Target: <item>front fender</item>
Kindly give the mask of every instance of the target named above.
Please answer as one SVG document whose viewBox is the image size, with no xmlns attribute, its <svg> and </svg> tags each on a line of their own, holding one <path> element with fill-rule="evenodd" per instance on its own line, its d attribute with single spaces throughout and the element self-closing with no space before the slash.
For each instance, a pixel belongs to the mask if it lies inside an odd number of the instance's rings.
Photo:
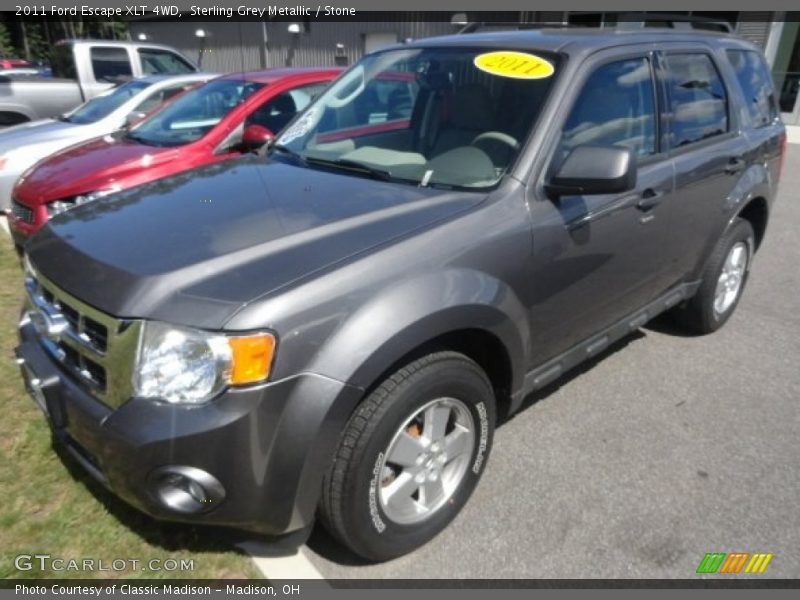
<svg viewBox="0 0 800 600">
<path fill-rule="evenodd" d="M 386 370 L 415 349 L 442 335 L 464 329 L 479 329 L 496 337 L 505 348 L 511 361 L 512 391 L 521 391 L 524 379 L 525 361 L 530 342 L 527 314 L 519 300 L 508 287 L 485 273 L 464 269 L 453 269 L 440 273 L 425 274 L 402 282 L 375 296 L 352 314 L 327 340 L 313 358 L 308 370 L 314 374 L 314 381 L 328 381 L 342 386 L 341 393 L 326 395 L 298 393 L 297 402 L 290 403 L 289 413 L 295 415 L 296 426 L 282 428 L 293 433 L 294 442 L 301 431 L 309 444 L 303 456 L 294 515 L 289 530 L 310 524 L 319 496 L 323 477 L 335 452 L 341 432 L 366 389 L 376 383 Z M 283 416 L 284 425 L 289 422 L 289 417 Z"/>
<path fill-rule="evenodd" d="M 443 272 L 427 273 L 399 283 L 374 296 L 351 315 L 329 338 L 313 359 L 309 370 L 362 388 L 368 388 L 391 366 L 418 347 L 442 335 L 465 329 L 479 329 L 496 337 L 507 351 L 511 363 L 512 377 L 512 392 L 521 389 L 524 375 L 525 358 L 530 347 L 530 328 L 526 310 L 510 288 L 494 277 L 476 270 L 452 268 Z"/>
</svg>

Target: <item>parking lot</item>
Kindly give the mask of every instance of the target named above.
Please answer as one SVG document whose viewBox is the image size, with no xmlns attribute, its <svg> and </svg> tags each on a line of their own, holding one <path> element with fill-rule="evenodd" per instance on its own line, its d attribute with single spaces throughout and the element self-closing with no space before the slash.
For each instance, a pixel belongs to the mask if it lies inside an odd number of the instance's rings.
<svg viewBox="0 0 800 600">
<path fill-rule="evenodd" d="M 800 578 L 800 446 L 800 242 L 800 146 L 790 146 L 779 196 L 764 244 L 756 258 L 745 295 L 733 319 L 717 335 L 686 338 L 663 320 L 645 328 L 554 387 L 529 399 L 527 408 L 499 428 L 487 470 L 471 501 L 452 525 L 432 543 L 406 557 L 380 565 L 367 565 L 338 548 L 318 527 L 302 552 L 325 578 L 692 578 L 706 552 L 771 552 L 775 555 L 762 577 Z"/>
</svg>

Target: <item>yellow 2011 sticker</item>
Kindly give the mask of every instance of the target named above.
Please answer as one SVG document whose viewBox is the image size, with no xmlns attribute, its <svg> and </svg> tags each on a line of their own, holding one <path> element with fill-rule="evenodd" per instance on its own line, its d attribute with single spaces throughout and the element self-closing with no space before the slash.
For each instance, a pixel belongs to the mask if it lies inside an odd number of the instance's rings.
<svg viewBox="0 0 800 600">
<path fill-rule="evenodd" d="M 540 79 L 550 77 L 554 72 L 554 67 L 550 62 L 536 55 L 514 51 L 496 51 L 481 54 L 475 57 L 474 64 L 477 68 L 494 75 L 505 77 L 521 79 Z"/>
</svg>

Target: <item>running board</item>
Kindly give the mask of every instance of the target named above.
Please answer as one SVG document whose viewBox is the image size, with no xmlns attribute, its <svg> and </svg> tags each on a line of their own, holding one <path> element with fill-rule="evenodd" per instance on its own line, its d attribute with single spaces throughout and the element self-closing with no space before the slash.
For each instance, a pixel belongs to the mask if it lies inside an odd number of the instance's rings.
<svg viewBox="0 0 800 600">
<path fill-rule="evenodd" d="M 522 394 L 515 394 L 512 403 L 511 412 L 515 412 L 528 394 L 540 389 L 553 382 L 563 374 L 600 353 L 614 343 L 639 329 L 656 316 L 672 308 L 693 296 L 700 285 L 701 281 L 683 284 L 670 290 L 659 298 L 609 327 L 527 373 L 525 377 Z"/>
</svg>

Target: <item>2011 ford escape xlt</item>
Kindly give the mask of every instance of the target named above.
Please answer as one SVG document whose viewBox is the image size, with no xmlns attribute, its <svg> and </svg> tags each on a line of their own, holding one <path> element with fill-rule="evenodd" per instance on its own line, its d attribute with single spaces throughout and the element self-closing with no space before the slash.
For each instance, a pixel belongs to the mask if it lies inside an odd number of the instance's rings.
<svg viewBox="0 0 800 600">
<path fill-rule="evenodd" d="M 382 560 L 405 553 L 435 537 L 463 507 L 487 464 L 496 417 L 517 411 L 524 397 L 667 310 L 697 333 L 713 332 L 728 320 L 740 299 L 753 258 L 764 236 L 784 149 L 785 135 L 763 58 L 750 44 L 727 35 L 653 30 L 644 33 L 548 31 L 482 33 L 423 40 L 369 55 L 345 73 L 281 133 L 267 154 L 212 165 L 123 192 L 59 215 L 29 242 L 25 259 L 27 300 L 20 325 L 19 361 L 28 388 L 47 416 L 56 437 L 92 475 L 125 500 L 157 518 L 219 524 L 277 534 L 307 527 L 317 516 L 345 544 L 368 559 Z"/>
</svg>

